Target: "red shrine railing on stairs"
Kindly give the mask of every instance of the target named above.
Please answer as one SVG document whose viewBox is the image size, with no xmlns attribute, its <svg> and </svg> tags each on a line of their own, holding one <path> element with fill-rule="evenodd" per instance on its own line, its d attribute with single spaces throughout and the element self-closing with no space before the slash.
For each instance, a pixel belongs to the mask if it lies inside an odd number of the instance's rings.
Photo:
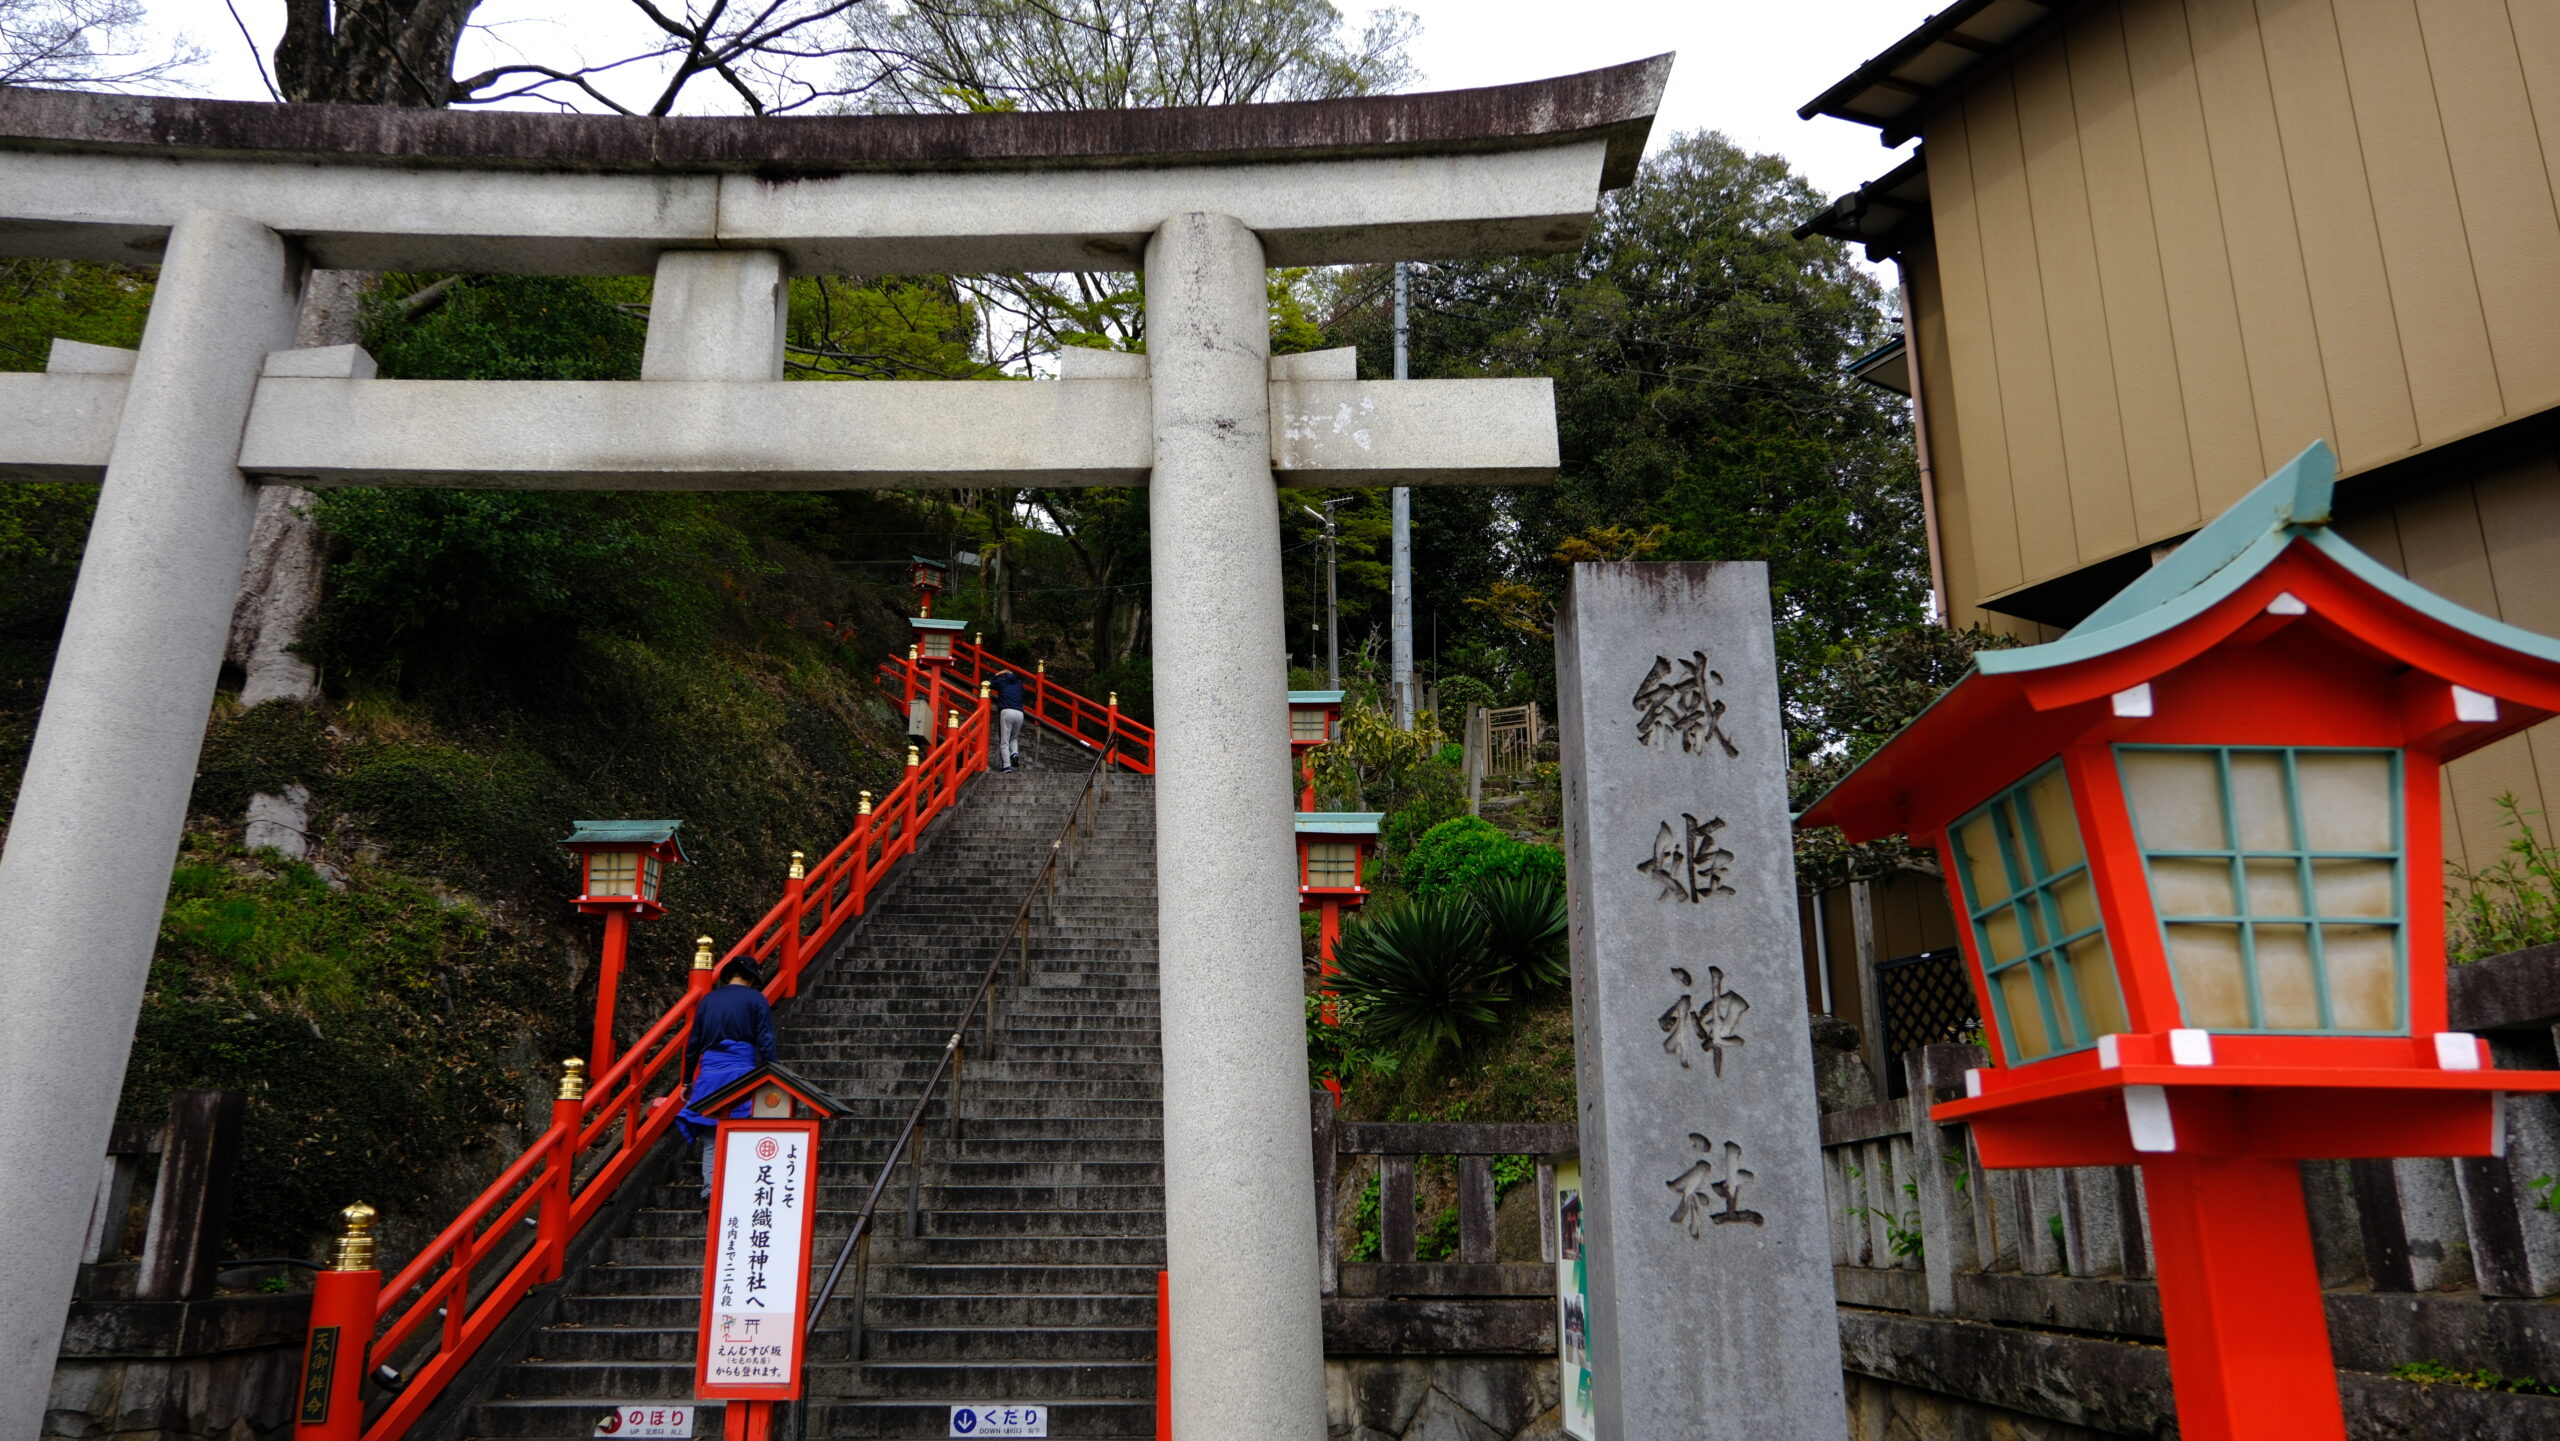
<svg viewBox="0 0 2560 1441">
<path fill-rule="evenodd" d="M 491 1185 L 386 1285 L 372 1265 L 371 1210 L 350 1208 L 350 1234 L 367 1233 L 360 1248 L 341 1242 L 338 1266 L 317 1278 L 296 1432 L 297 1441 L 395 1441 L 406 1434 L 533 1288 L 561 1279 L 571 1242 L 607 1203 L 672 1123 L 679 1108 L 682 1059 L 694 1005 L 717 973 L 707 944 L 698 952 L 687 993 L 590 1086 L 581 1061 L 566 1061 L 549 1127 Z M 905 777 L 874 805 L 867 802 L 851 833 L 804 874 L 787 880 L 784 897 L 718 963 L 748 955 L 770 969 L 764 991 L 777 1002 L 795 995 L 802 970 L 850 920 L 864 913 L 872 890 L 894 864 L 915 850 L 928 822 L 957 802 L 964 784 L 987 768 L 993 711 L 979 695 L 977 666 L 990 676 L 999 664 L 972 645 L 962 665 L 893 661 L 882 667 L 885 688 L 931 702 L 939 723 L 929 747 L 911 753 Z M 1153 732 L 1037 676 L 1043 722 L 1093 746 L 1082 726 L 1089 712 L 1105 717 L 1088 734 L 1112 741 L 1112 760 L 1139 770 L 1152 766 Z"/>
<path fill-rule="evenodd" d="M 946 669 L 973 688 L 993 677 L 999 670 L 1010 669 L 1026 683 L 1027 717 L 1092 750 L 1108 748 L 1110 763 L 1143 774 L 1154 774 L 1155 740 L 1152 728 L 1127 717 L 1118 708 L 1115 697 L 1101 704 L 1047 677 L 1044 663 L 1027 668 L 954 634 L 950 661 L 889 660 L 879 667 L 883 686 L 894 691 L 902 688 L 910 666 Z"/>
</svg>

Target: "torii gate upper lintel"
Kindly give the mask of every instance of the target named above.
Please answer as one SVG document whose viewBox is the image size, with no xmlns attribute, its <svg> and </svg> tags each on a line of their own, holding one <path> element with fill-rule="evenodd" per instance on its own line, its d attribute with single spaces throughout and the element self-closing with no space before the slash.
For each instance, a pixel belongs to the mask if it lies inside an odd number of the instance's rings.
<svg viewBox="0 0 2560 1441">
<path fill-rule="evenodd" d="M 163 264 L 138 351 L 59 343 L 47 374 L 0 376 L 0 479 L 102 480 L 100 502 L 0 868 L 0 1190 L 0 1389 L 0 1435 L 37 1431 L 91 1201 L 84 1185 L 107 1141 L 261 483 L 701 489 L 1149 484 L 1157 623 L 1159 916 L 1176 1429 L 1187 1435 L 1315 1441 L 1325 1434 L 1287 775 L 1241 717 L 1280 713 L 1286 681 L 1275 486 L 1536 482 L 1557 465 L 1552 389 L 1546 380 L 1359 382 L 1346 352 L 1271 358 L 1264 287 L 1267 266 L 1519 253 L 1579 244 L 1598 193 L 1630 179 L 1670 65 L 1668 58 L 1498 89 L 1261 106 L 1065 114 L 664 120 L 207 102 L 0 89 L 0 252 Z M 790 274 L 1143 269 L 1149 355 L 1070 355 L 1059 382 L 784 384 L 780 335 Z M 610 383 L 380 381 L 360 349 L 289 350 L 300 282 L 312 266 L 656 275 L 642 380 Z"/>
</svg>

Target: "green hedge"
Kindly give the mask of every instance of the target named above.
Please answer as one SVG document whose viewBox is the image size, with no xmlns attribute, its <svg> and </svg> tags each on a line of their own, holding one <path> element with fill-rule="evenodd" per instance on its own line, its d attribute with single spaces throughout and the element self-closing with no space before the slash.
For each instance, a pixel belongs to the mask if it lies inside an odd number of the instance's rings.
<svg viewBox="0 0 2560 1441">
<path fill-rule="evenodd" d="M 1480 817 L 1459 816 L 1432 826 L 1414 845 L 1402 862 L 1402 875 L 1412 894 L 1423 897 L 1460 895 L 1472 889 L 1480 879 L 1509 876 L 1547 877 L 1563 885 L 1565 868 L 1562 852 L 1552 847 L 1515 840 Z"/>
</svg>

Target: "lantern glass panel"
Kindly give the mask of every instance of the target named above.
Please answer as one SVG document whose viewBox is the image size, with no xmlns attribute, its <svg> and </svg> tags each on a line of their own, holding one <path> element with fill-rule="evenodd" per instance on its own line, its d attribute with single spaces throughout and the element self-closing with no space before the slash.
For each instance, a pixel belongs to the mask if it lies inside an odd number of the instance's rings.
<svg viewBox="0 0 2560 1441">
<path fill-rule="evenodd" d="M 1293 742 L 1326 742 L 1329 738 L 1326 712 L 1320 708 L 1293 708 L 1290 713 L 1290 737 Z"/>
<path fill-rule="evenodd" d="M 2093 1045 L 2099 1035 L 2124 1029 L 2124 1008 L 2066 778 L 2058 765 L 2049 765 L 1956 824 L 1951 833 L 1966 904 L 2010 1063 L 2021 1063 Z"/>
<path fill-rule="evenodd" d="M 2119 747 L 2119 762 L 2185 1024 L 2214 1031 L 2391 1032 L 2406 1028 L 2399 753 L 2387 749 Z"/>
<path fill-rule="evenodd" d="M 645 857 L 642 868 L 643 884 L 640 894 L 644 898 L 654 900 L 659 892 L 661 880 L 662 862 L 655 856 Z"/>
<path fill-rule="evenodd" d="M 625 896 L 637 895 L 635 885 L 639 872 L 640 855 L 636 852 L 593 852 L 588 855 L 587 894 Z"/>
<path fill-rule="evenodd" d="M 1318 841 L 1309 844 L 1306 883 L 1309 887 L 1351 888 L 1357 885 L 1357 863 L 1358 847 L 1356 843 Z"/>
<path fill-rule="evenodd" d="M 923 635 L 921 645 L 921 654 L 926 657 L 946 658 L 952 655 L 952 638 L 949 632 L 931 631 Z"/>
</svg>

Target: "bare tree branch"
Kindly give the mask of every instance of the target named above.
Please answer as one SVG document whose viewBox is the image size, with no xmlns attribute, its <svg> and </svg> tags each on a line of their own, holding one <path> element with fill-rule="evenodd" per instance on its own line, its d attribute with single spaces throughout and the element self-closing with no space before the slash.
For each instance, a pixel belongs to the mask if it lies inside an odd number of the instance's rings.
<svg viewBox="0 0 2560 1441">
<path fill-rule="evenodd" d="M 0 85 L 161 92 L 184 85 L 183 74 L 207 58 L 202 48 L 180 36 L 165 53 L 151 49 L 143 0 L 0 0 Z"/>
</svg>

